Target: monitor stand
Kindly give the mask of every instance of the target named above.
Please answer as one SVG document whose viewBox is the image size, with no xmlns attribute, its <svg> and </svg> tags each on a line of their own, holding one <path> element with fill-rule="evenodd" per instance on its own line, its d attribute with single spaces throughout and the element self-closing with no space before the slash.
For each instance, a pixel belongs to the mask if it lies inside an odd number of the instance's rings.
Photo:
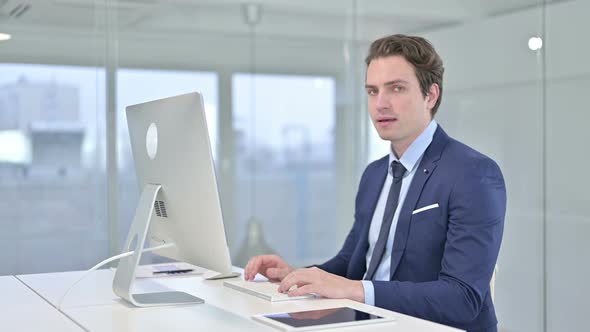
<svg viewBox="0 0 590 332">
<path fill-rule="evenodd" d="M 153 212 L 154 208 L 154 203 L 162 185 L 154 184 L 147 184 L 142 191 L 132 224 L 128 234 L 124 249 L 126 251 L 134 251 L 133 255 L 122 258 L 119 262 L 113 282 L 113 289 L 115 294 L 136 306 L 141 307 L 170 305 L 185 304 L 195 304 L 204 303 L 204 300 L 184 292 L 176 291 L 132 294 L 132 289 L 136 274 L 136 271 L 141 257 Z"/>
</svg>

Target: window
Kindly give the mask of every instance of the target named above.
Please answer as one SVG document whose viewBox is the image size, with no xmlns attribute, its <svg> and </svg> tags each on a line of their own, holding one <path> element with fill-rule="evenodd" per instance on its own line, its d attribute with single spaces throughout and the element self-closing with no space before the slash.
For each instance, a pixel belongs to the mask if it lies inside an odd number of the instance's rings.
<svg viewBox="0 0 590 332">
<path fill-rule="evenodd" d="M 235 195 L 238 234 L 243 235 L 234 245 L 234 264 L 243 266 L 250 256 L 266 252 L 277 252 L 295 265 L 331 256 L 340 244 L 332 235 L 336 219 L 334 136 L 335 116 L 335 81 L 329 77 L 235 74 L 233 78 L 233 87 L 234 129 L 236 133 L 236 174 L 237 181 Z M 252 232 L 257 228 L 262 232 Z"/>
<path fill-rule="evenodd" d="M 101 126 L 104 115 L 104 73 L 100 68 L 65 66 L 13 64 L 0 64 L 0 194 L 3 198 L 0 203 L 3 216 L 0 220 L 2 231 L 0 235 L 0 275 L 85 269 L 108 254 L 108 241 L 105 217 L 104 174 L 101 170 L 104 163 L 101 151 L 104 130 Z M 59 259 L 64 253 L 68 253 L 68 259 Z"/>
</svg>

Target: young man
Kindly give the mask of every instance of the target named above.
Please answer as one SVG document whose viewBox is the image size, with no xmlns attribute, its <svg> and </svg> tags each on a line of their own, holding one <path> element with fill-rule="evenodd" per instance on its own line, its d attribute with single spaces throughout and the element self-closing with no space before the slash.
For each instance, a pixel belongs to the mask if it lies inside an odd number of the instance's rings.
<svg viewBox="0 0 590 332">
<path fill-rule="evenodd" d="M 308 293 L 315 293 L 328 298 L 346 298 L 471 331 L 497 331 L 497 322 L 490 294 L 489 285 L 501 244 L 506 206 L 505 184 L 500 169 L 493 160 L 449 137 L 433 118 L 441 102 L 443 74 L 442 61 L 430 43 L 422 37 L 393 35 L 372 42 L 367 59 L 366 90 L 368 97 L 368 108 L 374 125 L 381 138 L 392 142 L 390 155 L 368 165 L 361 179 L 356 199 L 354 224 L 340 252 L 328 262 L 313 268 L 294 269 L 278 256 L 255 256 L 245 266 L 245 280 L 251 280 L 258 272 L 272 279 L 281 280 L 279 291 L 286 291 L 296 284 L 298 288 L 288 293 L 293 296 Z"/>
</svg>

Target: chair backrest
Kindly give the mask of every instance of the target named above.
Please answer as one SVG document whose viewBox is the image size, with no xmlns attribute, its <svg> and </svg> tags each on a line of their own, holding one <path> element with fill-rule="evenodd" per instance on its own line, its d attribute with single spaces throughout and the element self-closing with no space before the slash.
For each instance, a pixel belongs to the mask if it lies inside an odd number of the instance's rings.
<svg viewBox="0 0 590 332">
<path fill-rule="evenodd" d="M 493 303 L 494 301 L 494 293 L 495 283 L 497 275 L 498 270 L 498 266 L 496 263 L 492 277 L 490 283 L 490 292 L 492 300 Z"/>
</svg>

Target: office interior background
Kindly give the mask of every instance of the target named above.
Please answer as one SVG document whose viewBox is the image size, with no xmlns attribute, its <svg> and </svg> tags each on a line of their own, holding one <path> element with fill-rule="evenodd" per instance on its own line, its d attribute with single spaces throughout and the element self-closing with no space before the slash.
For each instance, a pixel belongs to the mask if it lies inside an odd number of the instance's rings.
<svg viewBox="0 0 590 332">
<path fill-rule="evenodd" d="M 590 259 L 590 181 L 587 173 L 590 112 L 586 100 L 590 86 L 590 49 L 584 32 L 590 31 L 590 1 L 347 0 L 303 1 L 271 0 L 0 0 L 0 32 L 13 36 L 0 45 L 0 275 L 83 270 L 120 251 L 139 197 L 124 112 L 127 105 L 193 91 L 203 92 L 228 241 L 234 264 L 243 266 L 250 255 L 266 252 L 277 253 L 296 266 L 321 262 L 337 252 L 353 222 L 354 198 L 360 175 L 368 163 L 388 153 L 388 145 L 377 137 L 368 116 L 364 89 L 365 57 L 370 41 L 391 33 L 417 34 L 430 39 L 443 59 L 446 68 L 442 106 L 435 118 L 449 134 L 495 159 L 502 169 L 507 183 L 508 206 L 495 295 L 499 327 L 505 331 L 571 331 L 584 329 L 590 316 Z"/>
</svg>

